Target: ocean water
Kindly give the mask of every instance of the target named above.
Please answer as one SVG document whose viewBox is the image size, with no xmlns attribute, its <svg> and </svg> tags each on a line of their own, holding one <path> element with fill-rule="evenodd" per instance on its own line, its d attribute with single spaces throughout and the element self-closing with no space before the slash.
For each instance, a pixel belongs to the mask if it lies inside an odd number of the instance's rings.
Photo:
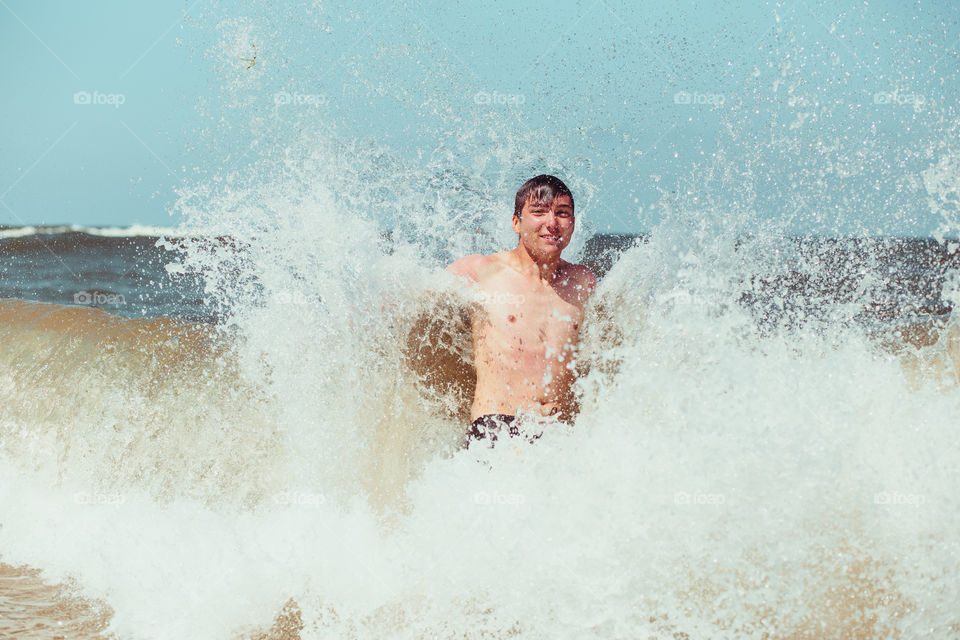
<svg viewBox="0 0 960 640">
<path fill-rule="evenodd" d="M 5 228 L 0 237 L 0 634 L 44 638 L 960 638 L 960 458 L 955 429 L 960 407 L 960 329 L 956 326 L 959 163 L 950 68 L 913 89 L 926 98 L 887 112 L 883 100 L 854 113 L 842 99 L 868 87 L 821 39 L 810 40 L 781 5 L 767 41 L 736 63 L 746 87 L 715 86 L 742 101 L 716 123 L 716 150 L 701 155 L 692 135 L 654 165 L 633 171 L 612 150 L 657 147 L 627 136 L 631 113 L 612 110 L 578 131 L 583 107 L 533 103 L 566 68 L 587 84 L 572 95 L 619 104 L 634 84 L 611 82 L 566 51 L 564 69 L 545 69 L 522 119 L 483 109 L 454 110 L 444 96 L 477 94 L 477 83 L 452 72 L 426 27 L 388 40 L 389 24 L 420 25 L 324 4 L 284 7 L 248 3 L 237 9 L 207 6 L 196 28 L 221 76 L 211 154 L 223 156 L 179 187 L 173 207 L 186 221 L 172 229 Z M 580 413 L 572 425 L 545 420 L 540 441 L 485 450 L 463 448 L 471 369 L 456 287 L 441 267 L 455 256 L 510 248 L 510 195 L 522 179 L 544 170 L 567 176 L 577 198 L 578 228 L 569 257 L 591 263 L 602 277 L 582 327 Z M 357 107 L 365 93 L 320 111 L 277 112 L 276 92 L 305 96 L 332 48 L 323 33 L 354 40 L 350 16 L 373 48 L 333 74 L 371 92 L 372 114 L 392 99 L 414 124 L 391 138 Z M 656 213 L 642 235 L 610 235 L 602 223 L 607 191 L 632 202 L 624 177 L 657 185 Z M 647 46 L 685 71 L 701 63 L 685 50 L 672 13 L 654 23 L 661 39 L 605 42 L 606 73 Z M 919 37 L 889 33 L 906 60 L 922 60 L 948 18 L 929 15 Z M 251 74 L 233 68 L 252 38 L 268 53 Z M 935 232 L 906 234 L 920 210 L 936 218 Z M 863 8 L 849 19 L 877 28 Z M 230 155 L 235 148 L 254 151 L 252 161 Z"/>
<path fill-rule="evenodd" d="M 73 274 L 42 278 L 55 293 L 47 302 L 2 301 L 2 575 L 4 631 L 48 637 L 416 637 L 761 637 L 951 637 L 956 628 L 956 467 L 952 464 L 958 352 L 941 284 L 952 268 L 931 243 L 886 242 L 855 252 L 848 243 L 779 240 L 779 248 L 795 247 L 787 285 L 767 271 L 721 281 L 673 247 L 683 236 L 604 239 L 623 251 L 592 259 L 603 278 L 585 330 L 581 414 L 574 425 L 549 424 L 538 444 L 482 452 L 462 450 L 465 373 L 434 362 L 457 360 L 456 321 L 412 295 L 389 299 L 401 282 L 436 291 L 438 272 L 404 256 L 402 246 L 381 254 L 374 228 L 351 247 L 372 243 L 358 264 L 319 260 L 325 272 L 304 283 L 276 263 L 289 238 L 276 243 L 272 260 L 231 253 L 220 286 L 237 286 L 235 259 L 265 266 L 279 280 L 224 317 L 153 291 L 154 306 L 124 307 L 117 299 L 55 305 L 77 282 Z M 141 301 L 119 261 L 100 241 L 100 257 L 85 264 L 100 276 L 93 287 L 80 259 L 68 260 L 87 289 Z M 796 283 L 803 264 L 874 264 L 872 286 L 838 287 L 831 268 Z M 741 239 L 719 255 L 697 254 L 696 260 L 750 261 L 759 252 Z M 159 254 L 205 261 L 230 243 L 197 239 L 203 250 Z"/>
</svg>

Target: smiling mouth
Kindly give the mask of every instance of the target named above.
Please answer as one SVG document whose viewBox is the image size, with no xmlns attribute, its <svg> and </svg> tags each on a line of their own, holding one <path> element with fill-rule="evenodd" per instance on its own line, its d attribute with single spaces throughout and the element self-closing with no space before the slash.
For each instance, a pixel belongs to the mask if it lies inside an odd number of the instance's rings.
<svg viewBox="0 0 960 640">
<path fill-rule="evenodd" d="M 560 237 L 560 236 L 547 235 L 545 236 L 540 236 L 546 240 L 554 242 L 559 242 L 561 238 Z"/>
</svg>

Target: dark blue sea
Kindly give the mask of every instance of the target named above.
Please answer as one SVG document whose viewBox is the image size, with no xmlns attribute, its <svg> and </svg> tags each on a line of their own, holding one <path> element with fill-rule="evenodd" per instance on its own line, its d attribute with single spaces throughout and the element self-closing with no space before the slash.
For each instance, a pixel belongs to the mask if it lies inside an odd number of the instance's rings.
<svg viewBox="0 0 960 640">
<path fill-rule="evenodd" d="M 174 229 L 128 228 L 97 228 L 62 225 L 42 227 L 0 227 L 0 297 L 97 308 L 123 317 L 169 317 L 205 323 L 217 323 L 219 306 L 205 293 L 202 274 L 179 270 L 183 235 Z M 927 238 L 842 238 L 798 237 L 781 239 L 795 259 L 785 268 L 782 259 L 771 274 L 755 273 L 743 281 L 742 304 L 752 309 L 759 322 L 770 323 L 800 308 L 815 316 L 818 308 L 848 302 L 863 308 L 857 316 L 864 321 L 911 320 L 948 315 L 953 305 L 943 297 L 944 275 L 960 265 L 956 243 L 940 242 Z M 601 279 L 613 266 L 622 252 L 645 241 L 645 235 L 597 235 L 589 238 L 580 257 Z M 226 245 L 227 238 L 213 240 Z"/>
</svg>

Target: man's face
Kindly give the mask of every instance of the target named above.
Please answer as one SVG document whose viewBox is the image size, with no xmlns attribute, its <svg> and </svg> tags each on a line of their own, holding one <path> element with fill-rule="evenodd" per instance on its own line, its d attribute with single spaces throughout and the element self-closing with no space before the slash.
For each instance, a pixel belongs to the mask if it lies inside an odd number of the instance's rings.
<svg viewBox="0 0 960 640">
<path fill-rule="evenodd" d="M 559 255 L 569 243 L 574 229 L 574 213 L 572 199 L 566 195 L 556 196 L 550 204 L 529 200 L 524 204 L 519 217 L 514 215 L 512 222 L 513 230 L 520 235 L 520 241 L 532 255 L 548 256 Z"/>
</svg>

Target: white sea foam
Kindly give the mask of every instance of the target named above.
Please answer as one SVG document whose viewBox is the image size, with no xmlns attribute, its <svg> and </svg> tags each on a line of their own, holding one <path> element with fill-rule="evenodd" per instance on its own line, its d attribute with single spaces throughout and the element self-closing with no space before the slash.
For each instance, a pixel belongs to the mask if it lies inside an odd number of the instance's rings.
<svg viewBox="0 0 960 640">
<path fill-rule="evenodd" d="M 18 227 L 12 227 L 0 230 L 0 239 L 23 237 L 34 235 L 47 235 L 73 232 L 106 237 L 150 237 L 154 236 L 175 237 L 181 237 L 184 233 L 181 227 L 170 227 L 143 225 L 136 225 L 112 227 L 103 227 L 79 225 L 55 225 L 35 226 L 29 225 Z M 194 236 L 204 236 L 210 234 L 192 225 L 189 232 Z"/>
<path fill-rule="evenodd" d="M 75 225 L 71 225 L 71 230 L 88 234 L 109 237 L 128 237 L 151 236 L 176 236 L 178 232 L 177 227 L 167 227 L 144 225 L 133 225 L 121 227 L 95 227 Z"/>
<path fill-rule="evenodd" d="M 23 227 L 13 227 L 0 230 L 0 238 L 13 238 L 31 235 L 37 233 L 37 227 L 29 226 L 25 226 Z"/>
</svg>

